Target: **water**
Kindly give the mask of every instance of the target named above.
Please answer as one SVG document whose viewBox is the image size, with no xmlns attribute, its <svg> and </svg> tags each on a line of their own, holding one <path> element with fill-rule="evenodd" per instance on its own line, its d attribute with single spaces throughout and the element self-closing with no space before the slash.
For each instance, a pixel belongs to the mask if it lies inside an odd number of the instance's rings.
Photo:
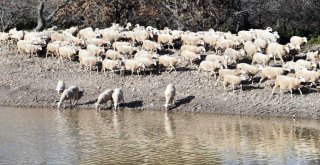
<svg viewBox="0 0 320 165">
<path fill-rule="evenodd" d="M 180 113 L 166 113 L 162 111 L 102 111 L 98 113 L 93 110 L 66 110 L 62 111 L 37 109 L 23 109 L 0 107 L 0 164 L 320 164 L 320 128 L 319 121 L 283 119 L 259 119 L 251 117 L 223 116 L 208 114 Z"/>
</svg>

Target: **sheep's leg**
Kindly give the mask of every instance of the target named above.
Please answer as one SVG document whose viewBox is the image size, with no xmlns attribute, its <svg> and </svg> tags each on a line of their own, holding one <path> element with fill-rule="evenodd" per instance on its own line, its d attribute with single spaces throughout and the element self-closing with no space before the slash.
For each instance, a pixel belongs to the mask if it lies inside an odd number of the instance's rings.
<svg viewBox="0 0 320 165">
<path fill-rule="evenodd" d="M 301 97 L 303 94 L 300 88 L 297 89 L 299 90 Z"/>
<path fill-rule="evenodd" d="M 233 94 L 235 94 L 235 85 L 233 84 L 232 86 L 233 90 Z"/>
<path fill-rule="evenodd" d="M 270 100 L 271 99 L 273 95 L 276 88 L 276 87 L 275 85 L 270 96 Z"/>
<path fill-rule="evenodd" d="M 223 82 L 224 91 L 228 90 L 226 88 L 226 83 Z"/>
<path fill-rule="evenodd" d="M 291 98 L 293 98 L 293 90 L 291 89 L 290 88 Z"/>
<path fill-rule="evenodd" d="M 277 57 L 273 56 L 275 65 L 277 61 L 276 62 L 276 58 Z"/>
<path fill-rule="evenodd" d="M 263 77 L 261 77 L 259 83 L 258 87 L 259 86 L 260 86 L 262 82 L 265 78 Z"/>
<path fill-rule="evenodd" d="M 282 67 L 284 65 L 284 61 L 282 57 L 280 55 L 280 59 L 282 63 Z"/>
<path fill-rule="evenodd" d="M 214 86 L 214 90 L 215 89 L 220 79 L 219 76 Z"/>
</svg>

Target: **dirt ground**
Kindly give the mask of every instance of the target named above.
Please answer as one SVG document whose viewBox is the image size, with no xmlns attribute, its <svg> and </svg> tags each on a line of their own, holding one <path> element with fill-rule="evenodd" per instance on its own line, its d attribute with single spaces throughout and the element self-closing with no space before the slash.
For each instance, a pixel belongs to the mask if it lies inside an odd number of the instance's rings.
<svg viewBox="0 0 320 165">
<path fill-rule="evenodd" d="M 10 52 L 5 47 L 0 50 L 0 105 L 23 107 L 47 107 L 56 108 L 59 96 L 55 90 L 58 80 L 64 80 L 68 86 L 75 85 L 84 91 L 84 95 L 78 102 L 77 108 L 85 108 L 94 110 L 94 103 L 100 93 L 107 89 L 112 88 L 123 87 L 125 102 L 123 109 L 154 110 L 164 110 L 164 90 L 169 83 L 175 84 L 177 89 L 176 104 L 171 110 L 174 111 L 185 111 L 237 115 L 274 116 L 319 119 L 320 115 L 319 93 L 315 91 L 309 92 L 307 88 L 303 90 L 303 96 L 299 96 L 299 92 L 295 92 L 293 100 L 287 91 L 280 101 L 278 89 L 272 99 L 268 99 L 272 91 L 269 87 L 264 89 L 264 83 L 259 88 L 256 83 L 255 85 L 248 84 L 244 86 L 244 91 L 240 93 L 238 89 L 234 95 L 231 90 L 224 91 L 221 83 L 215 90 L 213 87 L 215 80 L 208 80 L 203 73 L 197 73 L 197 70 L 190 70 L 179 68 L 177 72 L 168 73 L 164 72 L 154 75 L 139 76 L 128 73 L 125 77 L 121 77 L 117 74 L 113 74 L 107 75 L 101 72 L 98 73 L 93 71 L 91 75 L 80 68 L 77 62 L 68 61 L 58 62 L 58 60 L 52 57 L 48 58 L 34 57 L 30 58 Z M 106 107 L 105 110 L 110 110 L 110 107 Z"/>
</svg>

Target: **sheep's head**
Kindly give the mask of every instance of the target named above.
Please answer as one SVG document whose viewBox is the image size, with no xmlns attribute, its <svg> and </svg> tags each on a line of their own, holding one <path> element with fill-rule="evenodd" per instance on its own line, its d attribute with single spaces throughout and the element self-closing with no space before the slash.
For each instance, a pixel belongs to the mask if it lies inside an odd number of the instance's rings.
<svg viewBox="0 0 320 165">
<path fill-rule="evenodd" d="M 266 30 L 267 31 L 271 32 L 272 30 L 272 28 L 271 27 L 267 27 Z"/>
<path fill-rule="evenodd" d="M 199 49 L 200 47 L 200 53 L 205 53 L 206 51 L 204 46 L 200 46 Z"/>
<path fill-rule="evenodd" d="M 304 43 L 307 43 L 307 39 L 308 38 L 304 37 L 302 39 Z"/>
<path fill-rule="evenodd" d="M 240 77 L 241 80 L 244 81 L 249 79 L 249 78 L 248 74 L 241 74 Z"/>
</svg>

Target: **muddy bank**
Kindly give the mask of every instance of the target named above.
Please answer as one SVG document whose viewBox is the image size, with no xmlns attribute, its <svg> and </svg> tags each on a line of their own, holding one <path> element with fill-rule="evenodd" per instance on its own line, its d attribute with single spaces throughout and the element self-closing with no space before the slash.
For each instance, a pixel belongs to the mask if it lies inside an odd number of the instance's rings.
<svg viewBox="0 0 320 165">
<path fill-rule="evenodd" d="M 268 100 L 271 92 L 270 88 L 261 88 L 256 85 L 246 85 L 243 92 L 233 95 L 232 91 L 228 92 L 224 92 L 222 85 L 218 85 L 217 89 L 212 89 L 216 80 L 208 80 L 203 73 L 197 74 L 197 70 L 187 70 L 179 69 L 177 73 L 174 72 L 170 74 L 163 72 L 157 75 L 140 77 L 136 75 L 121 77 L 118 75 L 106 75 L 100 72 L 92 72 L 91 76 L 82 69 L 80 69 L 77 62 L 64 61 L 62 64 L 53 58 L 39 58 L 35 57 L 29 58 L 9 52 L 4 49 L 0 52 L 0 105 L 24 107 L 56 107 L 59 97 L 55 90 L 58 79 L 64 80 L 67 85 L 76 85 L 80 87 L 80 90 L 84 90 L 84 95 L 79 101 L 78 107 L 93 109 L 95 100 L 100 93 L 106 89 L 111 88 L 122 87 L 125 95 L 125 109 L 153 110 L 163 110 L 164 98 L 164 91 L 168 83 L 172 83 L 176 84 L 177 92 L 177 104 L 173 111 L 208 112 L 221 114 L 244 115 L 267 116 L 273 116 L 307 118 L 320 119 L 320 114 L 319 93 L 313 90 L 310 94 L 307 89 L 303 90 L 304 95 L 300 97 L 299 92 L 295 92 L 293 100 L 287 92 L 280 102 L 278 91 L 271 100 Z"/>
</svg>

